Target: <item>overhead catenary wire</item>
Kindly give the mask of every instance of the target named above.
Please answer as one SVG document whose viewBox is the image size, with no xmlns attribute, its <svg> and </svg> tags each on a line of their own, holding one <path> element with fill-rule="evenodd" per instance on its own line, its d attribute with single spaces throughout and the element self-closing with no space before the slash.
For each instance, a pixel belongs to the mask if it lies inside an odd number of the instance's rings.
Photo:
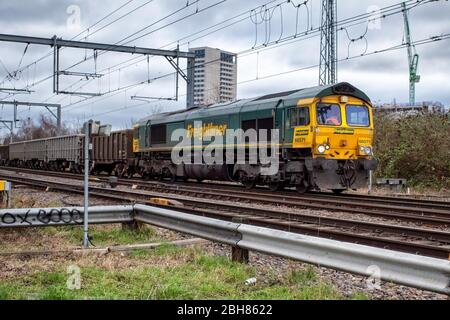
<svg viewBox="0 0 450 320">
<path fill-rule="evenodd" d="M 181 21 L 191 17 L 197 14 L 205 11 L 225 2 L 229 0 L 219 0 L 219 1 L 206 7 L 196 11 L 195 13 L 191 13 L 180 18 L 174 21 L 160 27 L 154 30 L 148 32 L 133 39 L 126 41 L 129 37 L 124 38 L 113 44 L 111 48 L 115 45 L 126 45 L 130 43 L 140 39 L 153 33 L 161 30 Z M 153 26 L 162 21 L 168 18 L 185 9 L 187 7 L 183 7 L 160 19 L 146 27 L 147 28 Z M 66 70 L 70 69 L 81 64 L 86 61 L 83 60 L 69 66 Z M 103 51 L 98 55 L 102 55 L 108 53 L 108 51 Z M 190 6 L 202 0 L 198 0 L 188 5 Z M 92 59 L 94 55 L 92 55 L 86 60 Z"/>
<path fill-rule="evenodd" d="M 264 7 L 264 10 L 274 10 L 281 4 L 279 3 L 274 5 L 271 7 L 267 7 L 267 5 L 277 1 L 270 1 L 267 3 L 259 6 L 255 8 L 233 17 L 226 20 L 213 26 L 209 27 L 198 32 L 199 33 L 211 28 L 224 23 L 228 21 L 239 17 L 243 15 L 244 14 L 250 14 L 257 9 L 262 10 Z M 201 38 L 215 32 L 219 31 L 236 23 L 238 23 L 248 19 L 248 17 L 244 18 L 234 22 L 227 25 L 221 28 L 208 33 L 208 34 L 202 36 L 195 39 L 194 40 Z M 291 1 L 287 0 L 285 0 L 280 3 L 290 3 L 289 2 Z M 184 45 L 189 43 L 189 41 L 187 41 L 183 43 L 180 45 Z M 171 44 L 175 43 L 181 39 L 178 40 L 171 43 Z M 210 62 L 214 62 L 216 61 L 212 61 Z M 139 61 L 143 61 L 143 58 L 142 60 Z M 91 98 L 86 98 L 89 99 Z"/>
<path fill-rule="evenodd" d="M 245 12 L 228 19 L 227 19 L 212 26 L 205 28 L 190 35 L 186 36 L 174 41 L 167 44 L 159 48 L 161 49 L 165 48 L 173 44 L 179 43 L 179 41 L 184 40 L 190 37 L 191 36 L 196 35 L 229 21 L 239 17 L 250 12 L 252 10 L 249 10 L 245 11 Z M 190 41 L 194 41 L 218 31 L 222 30 L 227 27 L 231 26 L 232 24 L 228 25 L 226 25 L 226 26 L 201 36 Z M 137 60 L 139 59 L 139 57 L 135 57 L 120 63 L 121 64 L 128 63 L 126 62 Z M 241 22 L 248 19 L 247 18 L 246 16 L 245 18 L 237 21 L 233 23 L 233 24 Z M 280 0 L 272 0 L 265 4 L 267 4 L 275 2 Z M 179 44 L 181 45 L 185 45 L 189 43 L 189 41 Z M 138 62 L 144 61 L 145 58 L 141 58 Z M 110 69 L 118 65 L 115 65 L 115 66 L 106 69 Z M 286 3 L 286 0 L 281 1 Z M 173 48 L 174 51 L 177 48 Z"/>
<path fill-rule="evenodd" d="M 283 42 L 291 40 L 300 41 L 302 36 L 306 36 L 306 39 L 310 39 L 315 32 L 319 36 L 321 26 L 314 29 L 316 30 L 304 32 L 302 35 L 299 35 L 295 38 L 289 36 L 283 39 L 283 41 L 275 41 L 271 43 L 275 45 L 281 46 Z M 373 13 L 368 13 L 362 14 L 339 21 L 338 23 L 341 27 L 343 23 L 342 21 L 356 25 L 357 24 L 353 22 L 367 23 L 367 18 Z M 382 9 L 383 14 L 382 18 L 386 18 L 391 15 L 398 14 L 402 12 L 401 10 L 392 10 L 401 8 L 401 4 L 394 5 L 388 6 Z M 261 49 L 268 50 L 266 45 L 261 45 L 261 46 L 242 51 L 237 55 L 244 56 L 250 54 L 257 49 Z M 414 7 L 420 4 L 424 4 L 429 2 L 433 2 L 435 0 L 419 0 L 419 2 L 415 0 L 411 0 L 407 2 L 414 5 Z M 93 98 L 88 98 L 78 101 L 64 107 L 72 106 L 87 100 Z M 213 63 L 218 61 L 212 61 L 203 64 Z M 172 73 L 165 75 L 167 76 L 172 75 Z"/>
<path fill-rule="evenodd" d="M 247 14 L 252 10 L 247 10 L 247 11 L 228 19 L 224 21 L 209 27 L 201 30 L 193 34 L 193 35 L 201 33 L 209 29 L 213 28 L 226 22 L 239 17 L 245 14 Z M 139 57 L 135 57 L 133 58 L 121 63 L 127 63 L 125 62 L 137 60 L 136 63 L 138 63 L 145 60 L 145 58 L 141 58 L 139 61 Z M 178 42 L 178 41 L 182 39 L 186 39 L 188 36 L 184 36 L 186 37 L 181 38 L 178 40 L 172 42 L 160 48 L 164 48 L 170 45 Z M 277 0 L 272 0 L 265 4 L 271 4 L 269 3 L 277 2 Z M 134 65 L 134 63 L 130 63 L 129 65 L 124 67 L 125 68 Z M 183 43 L 180 45 L 184 45 L 189 43 L 189 41 L 187 41 Z M 87 83 L 77 88 L 80 89 L 86 85 L 87 85 Z M 236 22 L 240 22 L 244 19 L 241 19 Z M 202 37 L 211 34 L 209 33 L 207 34 L 202 36 Z M 285 0 L 284 0 L 281 2 L 289 2 Z M 118 70 L 109 70 L 113 72 Z M 228 25 L 224 27 L 228 27 L 230 25 Z M 213 31 L 216 32 L 220 30 L 218 30 Z M 246 18 L 244 20 L 248 18 L 246 16 Z M 64 99 L 66 98 L 62 98 L 62 100 Z M 276 7 L 276 4 L 275 6 L 272 7 Z M 111 67 L 107 68 L 110 69 Z M 77 103 L 76 101 L 75 104 Z"/>
<path fill-rule="evenodd" d="M 133 9 L 122 15 L 105 25 L 98 29 L 93 32 L 89 33 L 90 38 L 91 37 L 95 34 L 101 31 L 115 23 L 119 21 L 133 13 L 141 9 L 156 0 L 149 0 L 144 3 Z M 132 1 L 134 0 L 130 0 Z"/>
<path fill-rule="evenodd" d="M 226 1 L 228 0 L 222 0 L 218 2 L 200 10 L 198 9 L 197 8 L 196 13 L 202 12 L 207 10 L 217 5 Z M 179 11 L 184 9 L 197 3 L 202 0 L 197 0 L 193 2 L 186 4 L 187 5 L 178 10 L 175 12 L 179 12 Z M 114 90 L 110 90 L 110 92 L 114 92 L 116 91 L 125 89 L 133 87 L 133 85 L 130 86 L 120 87 L 119 88 Z M 41 83 L 47 80 L 52 78 L 53 75 L 50 76 L 39 81 Z M 172 13 L 165 17 L 169 17 L 175 13 Z M 161 18 L 163 19 L 159 19 L 158 21 L 162 21 L 166 18 Z M 180 21 L 187 17 L 184 17 L 184 18 L 177 20 Z M 174 22 L 172 22 L 172 24 L 176 22 L 178 22 L 176 21 Z M 50 99 L 46 99 L 47 102 Z"/>
<path fill-rule="evenodd" d="M 288 41 L 288 38 L 286 38 L 282 39 L 286 42 Z M 265 48 L 260 48 L 260 50 L 265 50 Z M 414 1 L 408 1 L 410 3 Z M 361 15 L 361 19 L 362 17 L 364 15 Z M 262 78 L 260 79 L 262 79 L 266 78 L 264 77 Z M 419 1 L 415 1 L 413 2 L 417 2 Z M 427 2 L 431 2 L 433 1 L 429 1 Z M 346 20 L 341 20 L 344 21 Z M 393 5 L 392 7 L 394 7 Z M 356 17 L 358 17 L 357 15 Z M 353 18 L 355 18 L 354 16 Z M 172 72 L 171 74 L 173 74 Z M 275 47 L 275 44 L 274 45 Z"/>
<path fill-rule="evenodd" d="M 123 4 L 85 29 L 70 39 L 73 40 L 80 36 L 86 32 L 91 36 L 99 31 L 98 29 L 91 33 L 88 32 L 93 28 L 122 9 L 133 2 L 135 0 L 129 0 Z M 25 66 L 21 69 L 16 70 L 16 73 L 20 73 L 30 67 L 34 65 L 36 68 L 36 64 L 40 62 L 53 55 L 53 49 L 50 52 L 38 59 L 32 62 Z M 150 0 L 136 8 L 124 14 L 115 20 L 111 23 L 109 23 L 101 28 L 102 31 L 106 26 L 109 26 L 123 18 L 140 9 L 144 6 L 154 1 L 155 0 Z M 52 75 L 41 80 L 43 81 L 33 82 L 32 87 L 42 83 L 52 78 Z M 12 94 L 7 97 L 13 96 L 15 94 Z M 0 83 L 3 84 L 6 79 Z M 27 85 L 27 90 L 29 87 Z M 87 36 L 84 39 L 86 40 Z"/>
<path fill-rule="evenodd" d="M 193 14 L 189 14 L 181 18 L 163 26 L 151 31 L 150 33 L 146 33 L 145 35 L 139 36 L 141 37 L 160 30 L 173 24 L 183 20 L 192 16 L 199 13 L 203 12 L 216 6 L 227 1 L 228 0 L 221 0 L 217 2 L 206 7 L 201 9 L 197 9 L 195 13 Z M 157 21 L 158 22 L 159 22 L 171 16 L 175 13 L 178 13 L 180 10 L 186 8 L 184 7 L 183 7 L 162 18 Z M 84 62 L 84 60 L 76 63 L 65 69 L 64 71 L 66 71 Z M 200 1 L 201 0 L 196 1 L 188 4 L 186 7 L 194 4 Z M 116 43 L 116 46 L 117 44 L 122 42 L 123 39 Z M 133 58 L 127 61 L 130 61 L 136 59 L 136 57 Z M 55 96 L 57 95 L 53 95 L 53 96 L 47 99 L 46 101 Z M 130 42 L 125 42 L 127 43 L 122 43 L 123 44 L 127 44 Z M 112 67 L 110 67 L 106 69 L 110 69 Z M 139 61 L 142 61 L 146 58 L 143 59 Z M 157 22 L 151 24 L 153 25 Z M 105 53 L 107 52 L 103 52 L 101 53 Z M 46 80 L 48 79 L 44 79 L 44 81 Z M 90 58 L 93 57 L 92 55 Z M 101 54 L 100 52 L 99 55 Z"/>
<path fill-rule="evenodd" d="M 52 75 L 49 76 L 43 79 L 36 81 L 30 85 L 33 86 L 38 85 L 52 78 L 54 76 Z M 80 63 L 84 62 L 84 60 L 80 61 L 80 62 L 73 65 L 66 69 L 67 70 L 79 64 Z M 201 10 L 198 10 L 196 13 L 200 12 L 204 10 L 208 9 L 215 5 L 213 5 L 211 6 L 210 6 Z M 269 4 L 275 2 L 276 2 L 276 0 L 272 0 L 265 4 Z M 47 101 L 57 95 L 53 95 L 53 96 L 45 100 Z M 189 4 L 191 5 L 198 2 L 199 0 L 196 1 Z M 281 1 L 284 2 L 289 2 L 289 0 L 284 0 L 286 1 Z M 229 19 L 232 19 L 239 16 L 240 15 L 236 16 Z M 215 25 L 220 25 L 221 23 L 217 24 Z M 135 58 L 137 57 L 133 58 L 131 59 L 137 59 Z M 80 81 L 81 80 L 77 81 L 80 82 Z M 73 86 L 73 85 L 74 84 L 70 85 Z M 218 31 L 217 29 L 216 32 Z M 64 99 L 67 97 L 63 98 Z M 222 0 L 221 2 L 223 2 Z M 239 20 L 238 22 L 240 22 Z M 210 26 L 209 28 L 211 28 Z M 154 32 L 153 30 L 152 32 Z M 173 41 L 172 43 L 174 43 Z"/>
<path fill-rule="evenodd" d="M 73 40 L 80 36 L 94 27 L 114 14 L 126 6 L 134 1 L 135 0 L 128 0 L 126 3 L 120 6 L 116 9 L 109 13 L 105 16 L 79 33 L 70 39 Z M 36 64 L 53 55 L 53 50 L 50 51 L 45 55 L 38 59 L 32 62 L 20 69 L 17 69 L 16 72 L 22 72 L 26 69 L 30 68 L 32 66 L 36 66 Z M 1 84 L 3 84 L 4 80 L 0 83 Z"/>
<path fill-rule="evenodd" d="M 203 0 L 197 0 L 191 3 L 188 3 L 184 6 L 168 15 L 158 20 L 158 22 L 160 22 L 191 6 Z M 31 84 L 30 87 L 33 87 L 40 84 L 45 82 L 53 78 L 53 74 L 50 75 Z M 66 71 L 88 60 L 92 59 L 95 56 L 93 55 L 90 56 L 86 58 L 88 59 L 83 59 L 67 68 L 62 71 Z M 217 5 L 227 1 L 228 0 L 220 0 L 220 1 L 207 7 L 197 11 L 196 13 L 202 12 L 207 10 Z M 171 23 L 170 25 L 189 17 L 193 15 L 188 15 L 183 18 Z M 112 49 L 115 45 L 119 45 L 123 40 L 123 39 L 110 46 Z M 160 30 L 168 25 L 161 27 L 157 29 Z M 126 44 L 130 42 L 126 42 L 125 44 Z M 139 36 L 142 37 L 144 36 Z M 99 55 L 101 54 L 100 52 Z M 0 101 L 2 100 L 1 98 Z"/>
<path fill-rule="evenodd" d="M 250 83 L 256 81 L 265 80 L 271 78 L 293 73 L 310 69 L 316 68 L 320 65 L 315 64 L 290 70 L 260 77 L 246 80 L 238 82 L 238 84 L 245 84 Z M 406 43 L 393 46 L 389 47 L 379 50 L 375 50 L 364 54 L 360 54 L 336 60 L 339 62 L 344 62 L 364 57 L 382 53 L 392 51 L 403 49 L 406 47 Z M 414 45 L 419 46 L 439 41 L 446 40 L 450 40 L 450 32 L 445 34 L 440 35 L 436 35 L 413 42 Z M 111 110 L 104 112 L 90 115 L 90 117 L 95 116 L 100 116 L 117 112 L 127 109 L 134 108 L 154 103 L 156 102 L 147 102 L 132 106 L 128 106 L 127 108 L 122 107 L 117 109 Z"/>
<path fill-rule="evenodd" d="M 34 86 L 42 83 L 52 78 L 52 76 L 50 76 L 33 83 L 32 86 Z M 417 4 L 424 2 L 426 0 L 408 0 L 407 3 L 411 3 L 413 2 Z M 370 13 L 366 13 L 353 17 L 354 18 L 358 18 L 366 16 L 372 14 Z M 396 7 L 402 4 L 395 4 L 397 5 L 392 5 L 384 8 L 384 9 L 388 9 Z M 433 2 L 437 0 L 435 0 L 429 0 L 426 2 Z M 346 21 L 345 19 L 340 22 L 344 22 Z M 286 38 L 282 40 L 287 40 Z M 286 1 L 289 2 L 291 1 Z"/>
</svg>

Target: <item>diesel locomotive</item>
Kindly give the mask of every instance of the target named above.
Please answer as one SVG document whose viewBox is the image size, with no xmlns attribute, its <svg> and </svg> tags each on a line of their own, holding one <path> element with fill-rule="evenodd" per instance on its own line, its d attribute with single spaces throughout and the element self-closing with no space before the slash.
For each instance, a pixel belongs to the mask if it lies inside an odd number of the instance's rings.
<svg viewBox="0 0 450 320">
<path fill-rule="evenodd" d="M 266 185 L 272 190 L 278 190 L 285 187 L 294 187 L 301 193 L 311 190 L 331 190 L 336 193 L 351 189 L 357 189 L 367 186 L 369 171 L 375 169 L 376 161 L 373 157 L 373 121 L 371 101 L 365 93 L 348 83 L 339 83 L 334 85 L 314 87 L 267 95 L 255 98 L 153 115 L 139 121 L 133 128 L 133 152 L 135 156 L 134 164 L 130 168 L 145 177 L 174 180 L 178 179 L 215 180 L 238 181 L 248 188 L 258 185 Z M 208 139 L 208 132 L 224 136 L 227 130 L 233 130 L 277 131 L 279 140 L 258 142 L 258 147 L 273 150 L 276 142 L 276 155 L 279 161 L 277 171 L 271 175 L 262 174 L 266 165 L 262 162 L 252 163 L 238 163 L 235 156 L 233 162 L 226 158 L 226 151 L 244 149 L 247 158 L 252 146 L 247 142 L 242 143 L 213 139 Z M 174 150 L 179 148 L 179 140 L 174 138 L 174 132 L 183 128 L 190 139 L 192 154 L 197 150 L 213 149 L 216 154 L 219 150 L 224 159 L 213 163 L 188 161 L 179 163 L 173 161 Z"/>
</svg>

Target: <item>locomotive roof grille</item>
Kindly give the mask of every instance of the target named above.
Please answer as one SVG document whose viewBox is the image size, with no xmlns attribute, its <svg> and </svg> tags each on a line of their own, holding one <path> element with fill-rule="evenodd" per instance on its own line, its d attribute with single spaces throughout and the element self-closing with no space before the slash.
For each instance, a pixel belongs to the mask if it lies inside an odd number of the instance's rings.
<svg viewBox="0 0 450 320">
<path fill-rule="evenodd" d="M 333 86 L 333 92 L 335 92 L 337 94 L 354 94 L 356 90 L 356 88 L 352 86 L 347 83 L 343 83 L 341 84 L 340 84 Z"/>
</svg>

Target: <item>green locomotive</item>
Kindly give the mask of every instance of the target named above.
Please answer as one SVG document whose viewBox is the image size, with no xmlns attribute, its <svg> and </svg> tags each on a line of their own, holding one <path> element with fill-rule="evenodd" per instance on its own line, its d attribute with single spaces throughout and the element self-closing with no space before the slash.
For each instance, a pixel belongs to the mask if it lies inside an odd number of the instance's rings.
<svg viewBox="0 0 450 320">
<path fill-rule="evenodd" d="M 350 189 L 366 187 L 368 178 L 368 172 L 376 167 L 376 162 L 373 158 L 373 128 L 372 105 L 367 95 L 348 83 L 334 84 L 266 95 L 261 97 L 153 115 L 139 121 L 133 128 L 133 150 L 135 157 L 131 170 L 145 177 L 160 179 L 183 179 L 239 181 L 248 188 L 258 185 L 267 185 L 272 190 L 277 190 L 287 186 L 294 186 L 301 193 L 311 190 L 332 190 L 337 193 Z M 254 146 L 247 140 L 237 140 L 217 139 L 227 136 L 229 131 L 240 129 L 244 133 L 253 130 L 258 135 L 263 132 L 268 132 L 268 139 L 257 139 L 256 147 L 270 154 L 271 159 L 277 159 L 277 170 L 268 174 L 262 174 L 267 166 L 258 153 L 256 162 L 249 163 L 238 161 L 237 155 L 229 158 L 227 152 L 234 151 L 236 155 L 243 150 L 244 160 L 248 160 Z M 207 152 L 214 157 L 214 162 L 206 162 L 200 155 L 200 161 L 194 161 L 198 151 Z M 185 161 L 179 162 L 174 161 L 174 154 L 181 155 Z M 185 140 L 192 153 L 186 153 L 186 143 L 180 144 L 180 137 Z M 179 136 L 176 132 L 185 132 L 184 137 Z M 278 135 L 272 135 L 276 131 Z"/>
</svg>

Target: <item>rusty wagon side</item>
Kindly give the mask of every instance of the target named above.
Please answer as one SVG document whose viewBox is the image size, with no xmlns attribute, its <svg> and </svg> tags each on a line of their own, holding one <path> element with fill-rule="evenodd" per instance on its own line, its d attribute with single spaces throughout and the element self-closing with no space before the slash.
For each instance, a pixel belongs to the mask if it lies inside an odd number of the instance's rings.
<svg viewBox="0 0 450 320">
<path fill-rule="evenodd" d="M 120 177 L 124 176 L 128 173 L 134 162 L 134 156 L 132 146 L 133 130 L 112 131 L 110 135 L 94 135 L 92 138 L 92 144 L 93 148 L 92 153 L 92 158 L 93 162 L 92 167 L 92 172 L 96 174 L 101 172 L 105 172 L 109 174 L 114 173 Z"/>
</svg>

